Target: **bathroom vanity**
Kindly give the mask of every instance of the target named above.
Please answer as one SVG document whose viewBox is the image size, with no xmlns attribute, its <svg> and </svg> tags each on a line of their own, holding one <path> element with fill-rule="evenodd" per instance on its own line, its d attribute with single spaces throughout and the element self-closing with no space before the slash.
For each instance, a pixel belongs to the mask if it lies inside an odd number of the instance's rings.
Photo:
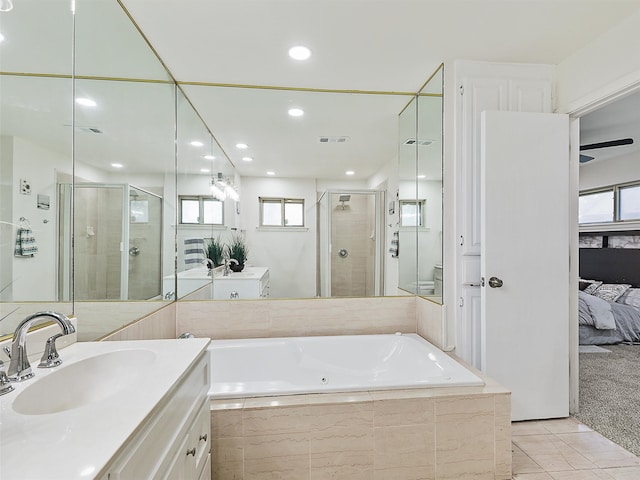
<svg viewBox="0 0 640 480">
<path fill-rule="evenodd" d="M 248 299 L 269 298 L 269 268 L 265 267 L 253 267 L 247 266 L 240 272 L 231 272 L 227 277 L 220 273 L 213 278 L 213 299 L 218 300 L 235 298 L 242 299 Z"/>
<path fill-rule="evenodd" d="M 14 385 L 15 391 L 0 397 L 0 417 L 3 421 L 0 436 L 0 477 L 14 480 L 41 478 L 68 480 L 93 478 L 104 480 L 179 478 L 204 480 L 210 478 L 210 414 L 207 393 L 209 389 L 209 361 L 206 352 L 209 339 L 76 343 L 61 351 L 62 365 L 52 369 L 35 369 L 36 377 Z"/>
</svg>

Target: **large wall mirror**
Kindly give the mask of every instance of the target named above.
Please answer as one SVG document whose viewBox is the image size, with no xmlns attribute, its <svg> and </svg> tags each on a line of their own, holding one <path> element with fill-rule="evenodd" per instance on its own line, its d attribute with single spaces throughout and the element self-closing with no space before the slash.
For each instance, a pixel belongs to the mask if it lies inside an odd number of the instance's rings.
<svg viewBox="0 0 640 480">
<path fill-rule="evenodd" d="M 438 298 L 437 270 L 441 262 L 441 161 L 434 152 L 441 151 L 442 71 L 434 76 L 419 94 L 384 92 L 341 92 L 176 83 L 118 1 L 19 0 L 12 11 L 0 13 L 1 52 L 0 233 L 0 335 L 11 335 L 17 322 L 35 310 L 50 309 L 77 315 L 80 341 L 99 338 L 173 301 L 230 298 L 293 298 L 419 294 Z M 230 244 L 240 240 L 248 250 L 245 270 L 224 279 L 224 266 L 211 265 L 206 256 L 212 243 Z M 38 249 L 36 254 L 15 255 L 20 231 L 35 239 Z M 400 139 L 429 139 L 429 146 L 398 146 L 398 114 L 411 98 L 415 98 L 400 117 Z M 253 281 L 259 275 L 258 293 L 246 293 L 242 283 L 231 284 L 228 279 Z M 410 226 L 411 208 L 422 208 L 425 224 Z M 400 256 L 390 252 L 396 232 L 400 239 Z M 411 132 L 402 132 L 405 115 L 413 116 Z M 293 106 L 304 110 L 303 118 L 286 114 Z"/>
<path fill-rule="evenodd" d="M 399 119 L 399 175 L 398 206 L 399 210 L 398 231 L 402 253 L 399 264 L 399 288 L 429 298 L 438 303 L 442 303 L 443 277 L 443 269 L 442 265 L 443 245 L 442 217 L 443 213 L 443 174 L 443 65 L 428 80 L 420 91 L 401 113 Z"/>
</svg>

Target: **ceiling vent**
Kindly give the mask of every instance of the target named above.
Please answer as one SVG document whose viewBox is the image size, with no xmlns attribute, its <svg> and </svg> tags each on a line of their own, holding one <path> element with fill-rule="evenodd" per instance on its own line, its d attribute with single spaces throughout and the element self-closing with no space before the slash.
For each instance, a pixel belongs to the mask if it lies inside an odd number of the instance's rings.
<svg viewBox="0 0 640 480">
<path fill-rule="evenodd" d="M 434 142 L 430 140 L 417 140 L 414 138 L 407 138 L 403 143 L 403 145 L 407 145 L 411 146 L 413 145 L 426 146 L 430 145 Z"/>
<path fill-rule="evenodd" d="M 78 130 L 85 133 L 101 134 L 104 132 L 98 128 L 94 127 L 88 127 L 78 126 L 77 129 Z"/>
<path fill-rule="evenodd" d="M 347 142 L 349 137 L 345 136 L 323 136 L 319 137 L 319 142 L 322 143 L 345 143 Z"/>
<path fill-rule="evenodd" d="M 84 133 L 97 134 L 102 134 L 103 132 L 102 130 L 96 127 L 78 126 L 76 126 L 76 130 Z M 70 124 L 66 124 L 63 126 L 67 127 L 71 127 L 71 125 Z"/>
</svg>

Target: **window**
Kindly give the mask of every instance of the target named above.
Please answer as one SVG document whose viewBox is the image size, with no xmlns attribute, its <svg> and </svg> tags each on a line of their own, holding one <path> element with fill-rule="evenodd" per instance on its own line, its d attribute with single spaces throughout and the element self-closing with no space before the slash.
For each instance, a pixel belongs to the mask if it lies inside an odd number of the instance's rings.
<svg viewBox="0 0 640 480">
<path fill-rule="evenodd" d="M 626 220 L 640 220 L 640 185 L 633 185 L 619 188 L 619 210 L 619 220 L 623 221 Z"/>
<path fill-rule="evenodd" d="M 411 227 L 425 227 L 424 213 L 426 200 L 399 200 L 400 214 L 400 226 Z"/>
<path fill-rule="evenodd" d="M 579 224 L 590 223 L 612 222 L 614 219 L 614 197 L 613 190 L 609 190 L 598 192 L 585 194 L 579 196 Z"/>
<path fill-rule="evenodd" d="M 223 202 L 211 197 L 183 197 L 179 197 L 180 207 L 180 224 L 224 225 L 223 206 Z"/>
<path fill-rule="evenodd" d="M 304 199 L 267 198 L 259 197 L 260 217 L 260 226 L 293 227 L 304 227 Z"/>
<path fill-rule="evenodd" d="M 612 223 L 626 221 L 640 220 L 640 183 L 617 185 L 602 190 L 583 193 L 579 197 L 579 224 L 598 223 Z"/>
</svg>

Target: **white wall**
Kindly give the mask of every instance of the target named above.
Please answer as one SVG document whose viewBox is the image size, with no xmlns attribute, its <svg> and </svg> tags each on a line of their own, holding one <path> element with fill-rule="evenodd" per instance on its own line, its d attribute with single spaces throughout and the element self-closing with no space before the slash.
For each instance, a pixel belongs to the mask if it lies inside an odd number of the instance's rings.
<svg viewBox="0 0 640 480">
<path fill-rule="evenodd" d="M 13 300 L 44 300 L 49 301 L 57 299 L 57 284 L 51 280 L 56 278 L 58 253 L 57 246 L 57 196 L 56 179 L 57 171 L 69 172 L 71 168 L 71 160 L 54 152 L 42 148 L 19 137 L 13 137 L 13 191 L 12 195 L 13 209 L 12 223 L 18 224 L 20 217 L 25 217 L 30 223 L 39 251 L 33 258 L 12 258 L 13 279 Z M 37 208 L 37 194 L 49 195 L 50 208 L 46 210 Z M 20 194 L 20 179 L 25 179 L 30 182 L 32 194 L 28 195 Z M 14 226 L 14 242 L 16 230 Z"/>
<path fill-rule="evenodd" d="M 562 113 L 572 112 L 578 109 L 583 108 L 615 92 L 627 89 L 640 82 L 640 57 L 638 51 L 640 24 L 640 10 L 607 32 L 595 37 L 593 41 L 560 63 L 557 69 L 557 103 L 558 111 Z"/>
<path fill-rule="evenodd" d="M 640 181 L 640 155 L 636 153 L 631 155 L 623 156 L 601 162 L 596 161 L 587 163 L 581 166 L 579 172 L 579 187 L 581 191 L 601 187 L 614 185 L 629 182 Z"/>
<path fill-rule="evenodd" d="M 240 195 L 240 222 L 244 231 L 249 252 L 248 257 L 248 265 L 261 266 L 270 268 L 270 296 L 276 298 L 307 298 L 316 296 L 316 183 L 313 179 L 242 177 L 242 189 Z M 259 199 L 260 197 L 303 198 L 305 202 L 305 229 L 297 229 L 293 230 L 282 228 L 259 229 Z"/>
</svg>

